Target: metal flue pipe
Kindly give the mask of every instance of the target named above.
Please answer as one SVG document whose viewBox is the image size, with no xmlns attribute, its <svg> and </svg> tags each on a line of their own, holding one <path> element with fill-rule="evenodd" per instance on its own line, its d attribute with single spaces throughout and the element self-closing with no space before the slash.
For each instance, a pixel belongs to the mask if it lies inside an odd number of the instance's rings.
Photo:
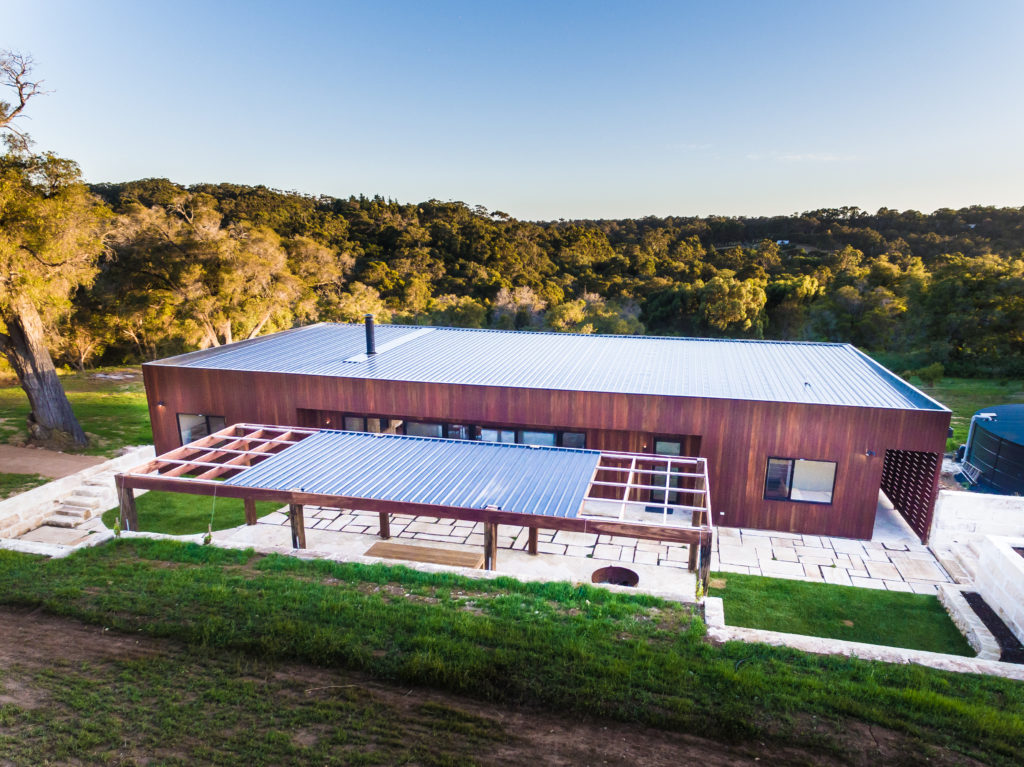
<svg viewBox="0 0 1024 767">
<path fill-rule="evenodd" d="M 374 316 L 371 314 L 365 314 L 365 321 L 366 352 L 367 356 L 376 354 L 375 339 L 375 333 Z"/>
</svg>

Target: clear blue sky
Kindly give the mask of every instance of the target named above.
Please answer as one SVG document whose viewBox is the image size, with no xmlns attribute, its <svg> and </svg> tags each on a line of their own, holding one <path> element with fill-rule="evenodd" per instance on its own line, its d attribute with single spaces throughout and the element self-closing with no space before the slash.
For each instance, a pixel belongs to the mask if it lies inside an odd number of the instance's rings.
<svg viewBox="0 0 1024 767">
<path fill-rule="evenodd" d="M 5 4 L 0 46 L 33 54 L 51 94 L 34 102 L 26 126 L 40 146 L 78 160 L 89 181 L 117 181 L 161 175 L 182 183 L 226 181 L 333 195 L 378 194 L 404 201 L 460 200 L 530 219 L 659 215 L 772 214 L 843 205 L 924 210 L 973 204 L 1024 206 L 1024 2 L 669 2 L 361 2 L 128 2 L 38 0 Z"/>
</svg>

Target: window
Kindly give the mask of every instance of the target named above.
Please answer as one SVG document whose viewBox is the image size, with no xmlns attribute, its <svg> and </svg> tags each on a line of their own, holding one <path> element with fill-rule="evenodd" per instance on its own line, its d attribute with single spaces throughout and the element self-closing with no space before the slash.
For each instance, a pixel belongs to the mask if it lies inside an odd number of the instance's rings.
<svg viewBox="0 0 1024 767">
<path fill-rule="evenodd" d="M 405 434 L 410 436 L 429 437 L 436 437 L 438 438 L 443 436 L 443 428 L 442 424 L 407 421 L 405 424 Z"/>
<path fill-rule="evenodd" d="M 529 430 L 521 430 L 519 433 L 519 442 L 526 445 L 545 446 L 556 446 L 556 434 L 552 432 Z"/>
<path fill-rule="evenodd" d="M 682 442 L 678 440 L 664 439 L 656 439 L 654 443 L 654 453 L 661 455 L 678 456 L 682 455 Z M 674 474 L 680 469 L 673 467 L 673 473 L 666 478 L 664 474 L 655 474 L 645 475 L 646 482 L 652 485 L 660 485 L 667 481 L 668 487 L 679 487 L 680 478 Z M 666 495 L 665 490 L 650 490 L 651 502 L 664 503 Z M 680 493 L 669 493 L 667 503 L 672 504 L 681 504 Z"/>
<path fill-rule="evenodd" d="M 682 456 L 682 443 L 677 440 L 663 440 L 659 439 L 655 441 L 654 453 L 662 455 L 677 456 Z"/>
<path fill-rule="evenodd" d="M 795 459 L 769 458 L 767 465 L 764 498 L 770 500 L 787 500 L 814 503 L 831 504 L 835 481 L 836 462 Z"/>
<path fill-rule="evenodd" d="M 200 414 L 190 414 L 178 413 L 177 419 L 181 444 L 185 445 L 224 428 L 226 424 L 225 418 L 221 416 L 211 416 Z"/>
<path fill-rule="evenodd" d="M 585 433 L 566 432 L 562 432 L 560 443 L 562 447 L 584 449 L 586 446 L 586 437 Z"/>
<path fill-rule="evenodd" d="M 466 440 L 470 439 L 471 430 L 469 426 L 454 424 L 449 424 L 445 427 L 446 435 L 449 439 L 457 439 Z"/>
<path fill-rule="evenodd" d="M 513 430 L 502 429 L 480 428 L 477 439 L 480 441 L 491 442 L 512 443 L 516 443 L 516 432 Z"/>
<path fill-rule="evenodd" d="M 365 418 L 358 416 L 345 416 L 343 420 L 343 429 L 349 431 L 357 431 L 362 432 L 366 431 L 366 425 Z"/>
</svg>

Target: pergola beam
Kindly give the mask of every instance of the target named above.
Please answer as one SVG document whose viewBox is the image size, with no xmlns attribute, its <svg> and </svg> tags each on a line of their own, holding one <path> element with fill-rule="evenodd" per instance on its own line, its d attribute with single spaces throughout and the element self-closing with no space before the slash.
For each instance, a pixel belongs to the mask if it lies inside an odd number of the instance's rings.
<svg viewBox="0 0 1024 767">
<path fill-rule="evenodd" d="M 118 484 L 131 488 L 240 499 L 251 498 L 255 501 L 271 501 L 284 505 L 297 504 L 335 508 L 355 508 L 382 513 L 424 516 L 578 532 L 585 532 L 684 543 L 699 543 L 699 529 L 671 527 L 639 522 L 627 522 L 605 519 L 570 517 L 555 517 L 487 509 L 477 509 L 331 495 L 230 485 L 210 480 L 134 474 L 118 475 Z"/>
<path fill-rule="evenodd" d="M 356 508 L 379 513 L 381 538 L 390 538 L 390 515 L 394 514 L 452 519 L 484 523 L 485 567 L 495 569 L 499 524 L 524 527 L 528 530 L 528 553 L 538 554 L 538 529 L 560 530 L 688 544 L 690 548 L 690 567 L 706 585 L 712 534 L 705 459 L 648 454 L 602 453 L 582 502 L 608 500 L 590 496 L 594 487 L 622 488 L 618 501 L 623 507 L 619 517 L 580 516 L 560 517 L 500 510 L 496 507 L 472 508 L 408 502 L 226 484 L 216 478 L 243 471 L 293 446 L 319 430 L 242 424 L 230 426 L 170 452 L 117 477 L 122 527 L 131 531 L 138 527 L 133 490 L 141 489 L 243 499 L 247 524 L 256 524 L 256 501 L 267 501 L 287 505 L 293 548 L 306 548 L 306 538 L 303 509 L 305 505 L 339 509 Z M 644 493 L 653 490 L 665 492 L 664 507 L 693 512 L 687 526 L 624 519 L 624 507 L 629 504 L 643 503 Z M 686 492 L 704 506 L 668 504 L 669 493 Z M 700 480 L 701 488 L 671 487 L 671 477 Z M 601 471 L 626 472 L 625 482 L 596 480 Z M 655 478 L 665 477 L 665 485 L 646 484 Z M 696 467 L 704 473 L 677 469 Z M 638 500 L 630 500 L 634 492 L 640 493 Z M 628 466 L 609 465 L 628 461 Z"/>
</svg>

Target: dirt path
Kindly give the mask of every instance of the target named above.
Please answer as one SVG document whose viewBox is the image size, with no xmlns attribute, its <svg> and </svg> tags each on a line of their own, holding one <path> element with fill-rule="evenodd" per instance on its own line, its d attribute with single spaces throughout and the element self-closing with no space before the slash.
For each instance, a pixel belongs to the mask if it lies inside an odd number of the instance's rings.
<svg viewBox="0 0 1024 767">
<path fill-rule="evenodd" d="M 648 767 L 666 767 L 693 762 L 708 767 L 742 764 L 868 765 L 894 763 L 973 764 L 957 755 L 930 751 L 926 758 L 907 737 L 880 728 L 854 724 L 838 736 L 846 758 L 782 746 L 754 743 L 743 746 L 723 744 L 706 738 L 609 721 L 580 719 L 544 712 L 489 704 L 436 692 L 382 684 L 365 677 L 301 664 L 266 664 L 265 673 L 254 681 L 280 688 L 281 705 L 298 697 L 319 696 L 323 699 L 354 689 L 371 705 L 394 711 L 393 725 L 403 737 L 403 723 L 414 722 L 418 711 L 433 703 L 463 713 L 508 736 L 471 755 L 481 763 L 492 765 L 644 765 Z M 48 693 L 32 683 L 35 674 L 49 672 L 57 658 L 62 668 L 113 666 L 123 661 L 149 659 L 158 662 L 190 663 L 189 654 L 172 642 L 122 634 L 33 611 L 0 607 L 0 706 L 9 705 L 29 710 L 46 705 Z M 145 745 L 126 741 L 125 763 L 146 762 L 152 755 Z M 0 734 L 12 735 L 1 725 Z M 827 734 L 836 739 L 834 727 Z"/>
<path fill-rule="evenodd" d="M 0 445 L 0 473 L 38 474 L 50 478 L 60 478 L 107 461 L 105 457 L 61 453 L 40 448 L 27 448 L 8 445 Z"/>
</svg>

